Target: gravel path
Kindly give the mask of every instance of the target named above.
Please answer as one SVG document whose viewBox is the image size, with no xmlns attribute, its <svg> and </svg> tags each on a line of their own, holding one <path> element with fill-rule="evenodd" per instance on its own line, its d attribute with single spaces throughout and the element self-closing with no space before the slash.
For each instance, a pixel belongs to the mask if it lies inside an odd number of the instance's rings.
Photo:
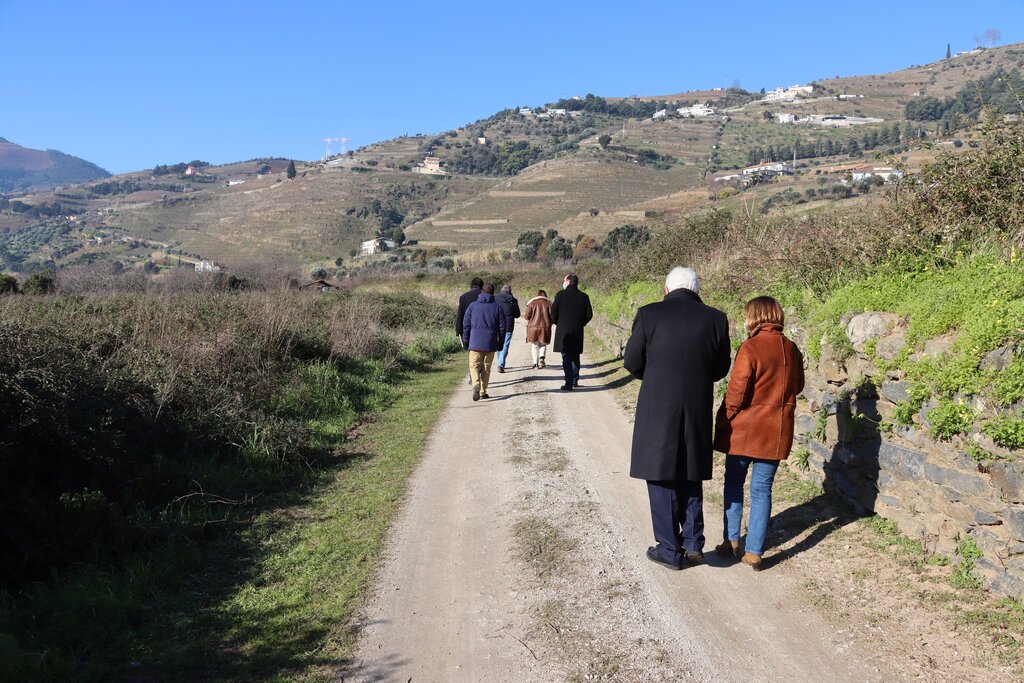
<svg viewBox="0 0 1024 683">
<path fill-rule="evenodd" d="M 627 476 L 632 422 L 600 380 L 610 369 L 585 366 L 578 391 L 561 393 L 561 367 L 530 370 L 528 348 L 516 337 L 506 374 L 492 374 L 491 399 L 473 403 L 468 385 L 456 391 L 435 430 L 389 540 L 389 549 L 361 623 L 360 648 L 345 681 L 556 681 L 560 680 L 843 681 L 891 680 L 873 654 L 846 629 L 811 608 L 797 578 L 776 570 L 754 573 L 744 566 L 723 564 L 708 553 L 709 564 L 674 572 L 648 562 L 643 553 L 652 540 L 645 485 Z M 720 509 L 706 500 L 707 551 L 720 539 Z"/>
</svg>

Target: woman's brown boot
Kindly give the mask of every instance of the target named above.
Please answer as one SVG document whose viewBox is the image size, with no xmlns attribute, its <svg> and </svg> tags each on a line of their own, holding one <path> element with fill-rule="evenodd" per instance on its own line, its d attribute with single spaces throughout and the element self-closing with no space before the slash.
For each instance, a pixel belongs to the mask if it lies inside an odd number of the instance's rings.
<svg viewBox="0 0 1024 683">
<path fill-rule="evenodd" d="M 761 571 L 762 567 L 762 556 L 747 552 L 743 554 L 741 561 L 744 564 L 750 565 L 754 571 Z"/>
<path fill-rule="evenodd" d="M 715 548 L 715 552 L 722 557 L 734 559 L 742 557 L 738 541 L 732 541 L 726 540 Z"/>
</svg>

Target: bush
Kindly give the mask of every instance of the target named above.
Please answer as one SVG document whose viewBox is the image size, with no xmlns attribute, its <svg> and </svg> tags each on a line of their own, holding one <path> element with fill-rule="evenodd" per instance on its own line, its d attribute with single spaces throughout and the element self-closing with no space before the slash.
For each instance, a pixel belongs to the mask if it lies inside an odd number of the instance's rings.
<svg viewBox="0 0 1024 683">
<path fill-rule="evenodd" d="M 651 232 L 645 227 L 628 224 L 612 230 L 605 239 L 601 253 L 604 258 L 614 258 L 622 251 L 635 250 L 651 240 Z"/>
<path fill-rule="evenodd" d="M 949 401 L 943 401 L 935 408 L 927 413 L 927 420 L 934 436 L 941 440 L 947 440 L 954 435 L 963 434 L 969 431 L 974 420 L 975 415 L 973 410 L 967 406 Z"/>
<path fill-rule="evenodd" d="M 14 276 L 0 273 L 0 295 L 9 293 L 16 294 L 19 292 L 19 288 L 17 280 Z"/>
<path fill-rule="evenodd" d="M 998 446 L 1014 450 L 1024 449 L 1024 419 L 1014 416 L 1002 416 L 984 424 L 981 431 L 990 437 Z"/>
<path fill-rule="evenodd" d="M 43 270 L 35 273 L 25 280 L 21 288 L 23 293 L 27 294 L 42 295 L 50 294 L 54 292 L 56 288 L 56 276 L 54 271 L 50 270 Z"/>
</svg>

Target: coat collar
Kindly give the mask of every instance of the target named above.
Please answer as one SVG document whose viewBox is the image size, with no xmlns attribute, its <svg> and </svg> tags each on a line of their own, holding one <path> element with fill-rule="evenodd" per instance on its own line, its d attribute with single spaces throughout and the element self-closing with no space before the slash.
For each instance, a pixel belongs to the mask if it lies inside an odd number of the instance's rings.
<svg viewBox="0 0 1024 683">
<path fill-rule="evenodd" d="M 492 294 L 481 292 L 476 301 L 484 303 L 489 303 L 494 301 L 494 295 Z"/>
<path fill-rule="evenodd" d="M 781 334 L 784 329 L 782 325 L 771 323 L 763 323 L 751 332 L 749 336 L 753 337 L 762 332 Z"/>
<path fill-rule="evenodd" d="M 702 302 L 701 298 L 697 293 L 685 288 L 680 288 L 675 290 L 674 290 L 665 295 L 664 300 L 688 299 Z"/>
</svg>

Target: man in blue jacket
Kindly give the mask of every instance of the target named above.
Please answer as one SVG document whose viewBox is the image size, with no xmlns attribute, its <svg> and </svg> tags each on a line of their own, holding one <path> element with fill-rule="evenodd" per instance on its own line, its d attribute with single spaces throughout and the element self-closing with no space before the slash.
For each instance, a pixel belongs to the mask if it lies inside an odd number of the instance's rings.
<svg viewBox="0 0 1024 683">
<path fill-rule="evenodd" d="M 502 306 L 495 301 L 493 284 L 488 283 L 483 285 L 482 291 L 477 300 L 468 306 L 463 321 L 463 343 L 470 353 L 470 369 L 473 386 L 473 400 L 477 401 L 481 398 L 489 398 L 487 392 L 490 370 L 496 351 L 502 346 L 508 326 Z"/>
<path fill-rule="evenodd" d="M 495 295 L 495 301 L 501 306 L 506 318 L 507 326 L 507 330 L 504 337 L 502 346 L 497 356 L 498 366 L 498 373 L 504 373 L 506 360 L 510 349 L 510 345 L 514 330 L 515 319 L 520 317 L 521 313 L 517 299 L 513 296 L 510 284 L 503 285 L 499 294 Z"/>
</svg>

